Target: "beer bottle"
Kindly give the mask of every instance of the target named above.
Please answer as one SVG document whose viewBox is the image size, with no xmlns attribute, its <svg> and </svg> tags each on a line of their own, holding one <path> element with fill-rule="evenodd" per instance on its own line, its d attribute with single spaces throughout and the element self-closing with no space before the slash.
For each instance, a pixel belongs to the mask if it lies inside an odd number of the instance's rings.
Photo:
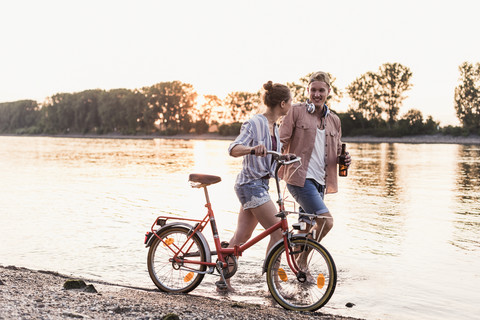
<svg viewBox="0 0 480 320">
<path fill-rule="evenodd" d="M 339 157 L 339 176 L 347 176 L 348 172 L 348 167 L 345 163 L 346 151 L 346 145 L 347 144 L 343 143 L 341 153 Z"/>
</svg>

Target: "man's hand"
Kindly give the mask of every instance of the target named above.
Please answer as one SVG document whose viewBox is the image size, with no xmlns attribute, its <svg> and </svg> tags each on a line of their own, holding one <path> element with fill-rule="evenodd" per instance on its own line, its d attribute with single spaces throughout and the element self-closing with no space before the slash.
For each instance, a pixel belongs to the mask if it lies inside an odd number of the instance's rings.
<svg viewBox="0 0 480 320">
<path fill-rule="evenodd" d="M 294 154 L 288 153 L 290 154 L 286 154 L 282 155 L 282 159 L 288 161 L 292 160 L 296 158 L 296 155 Z"/>
<path fill-rule="evenodd" d="M 351 162 L 351 157 L 349 153 L 350 152 L 346 152 L 345 160 L 345 164 L 348 166 L 350 166 Z"/>
</svg>

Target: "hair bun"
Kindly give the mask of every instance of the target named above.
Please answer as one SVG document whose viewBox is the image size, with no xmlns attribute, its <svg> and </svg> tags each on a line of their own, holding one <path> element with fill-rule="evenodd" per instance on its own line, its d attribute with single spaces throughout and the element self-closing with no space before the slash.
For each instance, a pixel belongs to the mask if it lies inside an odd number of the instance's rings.
<svg viewBox="0 0 480 320">
<path fill-rule="evenodd" d="M 263 88 L 267 91 L 268 91 L 272 90 L 273 86 L 273 82 L 271 81 L 269 81 L 263 85 Z"/>
<path fill-rule="evenodd" d="M 269 81 L 262 86 L 265 90 L 263 96 L 263 100 L 264 104 L 268 107 L 273 108 L 281 104 L 282 100 L 286 102 L 291 98 L 291 93 L 289 88 L 285 85 L 277 83 L 273 83 L 272 81 Z"/>
</svg>

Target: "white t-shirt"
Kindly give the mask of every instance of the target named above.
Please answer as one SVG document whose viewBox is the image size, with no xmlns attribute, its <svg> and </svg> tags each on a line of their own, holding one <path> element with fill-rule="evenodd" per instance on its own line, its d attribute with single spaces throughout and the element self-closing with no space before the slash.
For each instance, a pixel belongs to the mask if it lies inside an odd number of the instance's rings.
<svg viewBox="0 0 480 320">
<path fill-rule="evenodd" d="M 310 161 L 308 166 L 306 178 L 309 179 L 313 179 L 322 185 L 325 185 L 325 130 L 321 130 L 317 128 L 315 142 Z"/>
</svg>

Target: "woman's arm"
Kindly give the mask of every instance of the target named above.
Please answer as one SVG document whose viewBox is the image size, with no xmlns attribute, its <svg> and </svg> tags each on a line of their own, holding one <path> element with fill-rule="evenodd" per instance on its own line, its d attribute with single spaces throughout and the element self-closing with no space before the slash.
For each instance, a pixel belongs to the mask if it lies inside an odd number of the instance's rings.
<svg viewBox="0 0 480 320">
<path fill-rule="evenodd" d="M 249 147 L 241 145 L 235 145 L 231 150 L 230 155 L 234 157 L 239 157 L 244 156 L 249 154 L 253 151 L 256 156 L 266 156 L 267 148 L 263 145 L 258 145 L 254 147 Z"/>
<path fill-rule="evenodd" d="M 265 145 L 249 146 L 255 139 L 254 134 L 252 130 L 252 125 L 248 119 L 242 126 L 240 132 L 239 136 L 235 140 L 235 141 L 230 144 L 229 149 L 229 154 L 234 157 L 239 157 L 251 154 L 253 149 L 256 156 L 266 156 L 267 149 Z"/>
</svg>

